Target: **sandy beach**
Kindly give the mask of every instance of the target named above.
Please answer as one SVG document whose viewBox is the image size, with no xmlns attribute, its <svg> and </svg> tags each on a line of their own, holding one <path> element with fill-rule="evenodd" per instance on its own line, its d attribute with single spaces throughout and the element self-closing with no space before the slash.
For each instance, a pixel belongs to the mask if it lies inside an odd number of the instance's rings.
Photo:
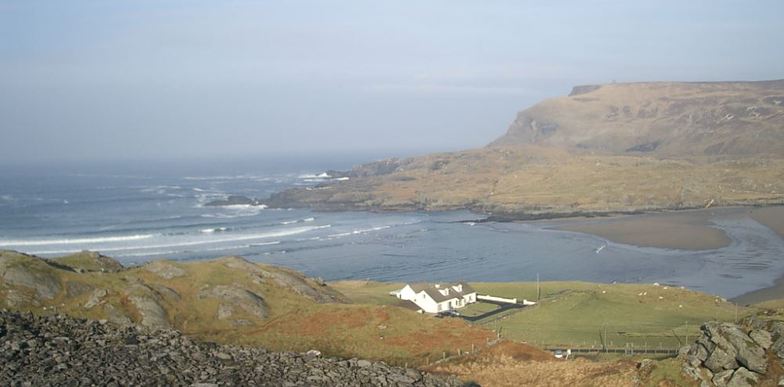
<svg viewBox="0 0 784 387">
<path fill-rule="evenodd" d="M 748 208 L 742 207 L 698 210 L 629 216 L 601 219 L 587 219 L 555 224 L 555 228 L 559 229 L 596 235 L 614 242 L 639 246 L 693 250 L 710 250 L 728 246 L 731 241 L 723 230 L 711 227 L 711 220 L 729 217 L 741 218 L 747 217 L 767 227 L 784 239 L 784 206 Z M 733 299 L 737 304 L 747 305 L 777 299 L 784 299 L 784 274 L 772 286 L 747 293 Z"/>
<path fill-rule="evenodd" d="M 614 242 L 638 246 L 692 250 L 704 250 L 717 249 L 729 245 L 730 241 L 724 231 L 710 226 L 710 219 L 717 215 L 717 211 L 726 212 L 731 209 L 719 210 L 700 210 L 654 214 L 636 215 L 602 219 L 596 219 L 580 221 L 558 225 L 558 229 L 596 235 Z"/>
<path fill-rule="evenodd" d="M 750 215 L 753 219 L 760 223 L 765 225 L 777 233 L 784 238 L 784 207 L 764 207 L 760 208 L 755 208 L 751 210 Z"/>
</svg>

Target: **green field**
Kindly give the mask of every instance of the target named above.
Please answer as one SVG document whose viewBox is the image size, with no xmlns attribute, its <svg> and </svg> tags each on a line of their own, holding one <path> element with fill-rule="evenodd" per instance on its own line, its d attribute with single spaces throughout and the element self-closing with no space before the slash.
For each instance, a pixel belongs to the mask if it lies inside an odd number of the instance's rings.
<svg viewBox="0 0 784 387">
<path fill-rule="evenodd" d="M 538 304 L 510 315 L 505 313 L 499 319 L 491 318 L 477 323 L 498 332 L 503 337 L 540 346 L 563 346 L 571 348 L 601 348 L 605 342 L 608 347 L 621 348 L 633 345 L 636 351 L 648 349 L 675 349 L 694 339 L 702 323 L 709 320 L 731 321 L 750 313 L 752 309 L 739 307 L 718 297 L 685 289 L 647 284 L 601 284 L 577 282 L 545 282 L 540 285 L 541 297 Z M 333 283 L 336 289 L 357 303 L 394 303 L 397 299 L 387 294 L 391 290 L 398 288 L 402 285 L 370 282 Z M 479 293 L 519 299 L 537 300 L 536 283 L 471 283 Z M 490 304 L 479 304 L 460 312 L 465 315 L 476 315 L 486 311 Z"/>
</svg>

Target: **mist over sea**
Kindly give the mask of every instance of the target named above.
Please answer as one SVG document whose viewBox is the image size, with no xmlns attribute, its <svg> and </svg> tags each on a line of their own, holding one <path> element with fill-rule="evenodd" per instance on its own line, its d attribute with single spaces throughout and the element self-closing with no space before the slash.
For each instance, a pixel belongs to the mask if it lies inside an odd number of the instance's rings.
<svg viewBox="0 0 784 387">
<path fill-rule="evenodd" d="M 307 158 L 163 163 L 124 163 L 0 168 L 0 249 L 11 249 L 47 257 L 63 255 L 84 250 L 98 251 L 131 265 L 162 258 L 184 260 L 239 255 L 255 261 L 287 266 L 327 280 L 348 279 L 368 279 L 388 281 L 430 281 L 463 279 L 473 281 L 532 281 L 538 273 L 543 280 L 578 280 L 604 282 L 656 282 L 680 285 L 729 297 L 771 285 L 784 271 L 784 242 L 769 229 L 748 219 L 716 218 L 713 226 L 725 230 L 733 243 L 717 250 L 693 251 L 638 247 L 614 243 L 590 235 L 554 230 L 543 224 L 475 222 L 483 216 L 461 211 L 438 213 L 321 213 L 303 209 L 272 209 L 248 206 L 205 207 L 206 202 L 233 194 L 261 198 L 289 187 L 313 185 L 330 180 L 321 173 L 329 169 L 348 169 L 354 164 L 379 158 L 368 155 L 339 156 L 329 155 Z"/>
</svg>

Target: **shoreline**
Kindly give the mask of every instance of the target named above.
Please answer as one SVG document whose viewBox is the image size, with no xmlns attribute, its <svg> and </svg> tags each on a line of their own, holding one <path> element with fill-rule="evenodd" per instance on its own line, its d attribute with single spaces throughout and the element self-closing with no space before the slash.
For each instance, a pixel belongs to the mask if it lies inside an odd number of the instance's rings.
<svg viewBox="0 0 784 387">
<path fill-rule="evenodd" d="M 571 221 L 555 222 L 553 228 L 558 230 L 576 232 L 597 236 L 613 242 L 635 246 L 697 251 L 721 249 L 728 246 L 733 242 L 724 230 L 713 226 L 712 219 L 719 217 L 736 216 L 744 211 L 739 208 L 721 208 L 671 212 L 665 212 L 613 217 L 598 219 L 575 219 Z"/>
<path fill-rule="evenodd" d="M 740 305 L 747 305 L 761 303 L 766 301 L 779 300 L 784 299 L 784 274 L 775 281 L 774 285 L 746 293 L 729 300 Z"/>
<path fill-rule="evenodd" d="M 760 204 L 738 205 L 704 208 L 667 208 L 643 210 L 596 212 L 546 213 L 492 213 L 476 207 L 459 207 L 431 210 L 420 208 L 375 208 L 329 209 L 314 207 L 310 209 L 316 212 L 336 212 L 351 211 L 377 213 L 433 212 L 468 211 L 484 218 L 469 220 L 476 223 L 549 223 L 552 229 L 593 235 L 613 242 L 635 246 L 696 251 L 720 249 L 729 246 L 732 241 L 722 229 L 712 226 L 710 219 L 715 216 L 746 216 L 767 227 L 784 239 L 784 205 L 778 203 L 768 205 Z"/>
</svg>

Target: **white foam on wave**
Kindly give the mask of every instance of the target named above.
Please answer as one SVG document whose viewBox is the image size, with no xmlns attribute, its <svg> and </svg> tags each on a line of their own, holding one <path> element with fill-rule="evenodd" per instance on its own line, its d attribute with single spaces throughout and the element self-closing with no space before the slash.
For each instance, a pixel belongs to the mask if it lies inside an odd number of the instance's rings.
<svg viewBox="0 0 784 387">
<path fill-rule="evenodd" d="M 323 172 L 319 174 L 307 174 L 299 175 L 298 178 L 306 180 L 306 181 L 311 180 L 319 180 L 328 179 L 332 178 L 332 176 L 325 172 Z"/>
<path fill-rule="evenodd" d="M 330 228 L 332 225 L 323 225 L 319 226 L 313 226 L 289 228 L 265 233 L 251 234 L 242 234 L 228 237 L 200 240 L 188 240 L 180 242 L 151 245 L 129 246 L 101 248 L 95 248 L 102 252 L 131 251 L 138 250 L 161 249 L 167 249 L 190 246 L 194 246 L 255 240 L 261 239 L 276 238 L 300 234 L 321 229 Z M 81 251 L 82 250 L 52 250 L 48 251 L 32 251 L 33 254 L 62 254 Z M 221 249 L 228 249 L 228 247 L 221 247 Z"/>
<path fill-rule="evenodd" d="M 240 204 L 236 204 L 234 205 L 230 205 L 220 206 L 220 208 L 231 209 L 266 209 L 267 205 L 262 204 L 260 205 Z"/>
<path fill-rule="evenodd" d="M 350 232 L 341 233 L 328 235 L 328 237 L 333 238 L 337 238 L 355 235 L 363 234 L 371 232 L 378 231 L 391 228 L 391 226 L 377 226 L 379 227 L 375 227 L 366 229 L 362 229 L 354 230 Z"/>
<path fill-rule="evenodd" d="M 311 222 L 315 221 L 315 218 L 314 217 L 310 217 L 308 218 L 295 220 L 291 220 L 279 222 L 281 223 L 279 224 L 286 225 L 298 223 L 305 222 Z"/>
<path fill-rule="evenodd" d="M 199 216 L 206 218 L 231 219 L 233 218 L 255 216 L 267 209 L 267 205 L 260 205 L 256 206 L 248 205 L 231 205 L 227 206 L 213 207 L 230 211 L 226 212 L 222 212 L 209 214 L 202 214 Z"/>
<path fill-rule="evenodd" d="M 141 235 L 118 236 L 108 237 L 84 238 L 64 239 L 32 240 L 10 240 L 0 241 L 0 247 L 11 246 L 32 246 L 55 245 L 81 244 L 96 243 L 108 243 L 123 242 L 147 239 L 154 237 L 157 234 L 145 234 Z"/>
<path fill-rule="evenodd" d="M 269 178 L 268 176 L 248 175 L 223 175 L 221 176 L 188 176 L 184 177 L 185 180 L 200 181 L 223 180 L 252 180 L 265 179 Z"/>
<path fill-rule="evenodd" d="M 219 227 L 215 228 L 211 228 L 199 230 L 203 233 L 208 233 L 223 232 L 228 230 L 228 228 L 226 227 Z"/>
</svg>

